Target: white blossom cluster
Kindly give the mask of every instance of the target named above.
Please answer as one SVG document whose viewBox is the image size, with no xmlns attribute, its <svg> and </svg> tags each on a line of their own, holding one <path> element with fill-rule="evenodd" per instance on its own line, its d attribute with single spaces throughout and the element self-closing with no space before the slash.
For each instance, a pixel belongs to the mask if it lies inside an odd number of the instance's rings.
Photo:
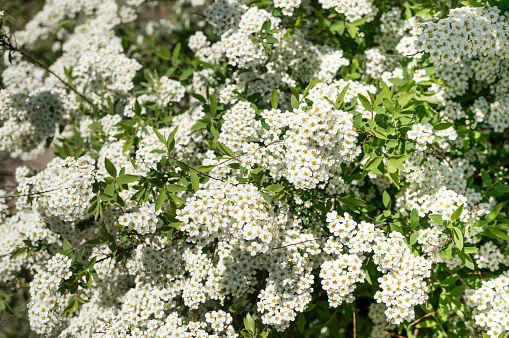
<svg viewBox="0 0 509 338">
<path fill-rule="evenodd" d="M 387 239 L 385 236 L 376 238 L 376 243 L 373 247 L 374 255 L 374 260 L 381 272 L 385 273 L 382 277 L 378 278 L 380 285 L 381 291 L 377 291 L 374 296 L 377 302 L 383 302 L 387 307 L 385 314 L 389 322 L 395 324 L 399 324 L 406 320 L 411 320 L 414 316 L 414 306 L 424 303 L 428 297 L 425 279 L 429 277 L 431 273 L 432 261 L 422 257 L 416 257 L 411 253 L 404 240 L 404 238 L 399 232 L 392 232 Z"/>
<path fill-rule="evenodd" d="M 428 23 L 423 26 L 416 27 L 413 32 L 417 37 L 415 44 L 417 50 L 429 53 L 430 59 L 439 63 L 446 63 L 451 64 L 460 62 L 463 56 L 469 57 L 494 55 L 506 59 L 509 51 L 506 37 L 509 31 L 507 24 L 506 17 L 500 14 L 500 9 L 497 7 L 473 7 L 467 6 L 450 10 L 447 17 L 436 22 Z"/>
<path fill-rule="evenodd" d="M 68 299 L 70 299 L 71 295 L 63 295 L 58 292 L 61 282 L 73 275 L 70 271 L 71 261 L 68 257 L 60 254 L 57 254 L 48 261 L 44 270 L 41 270 L 35 275 L 30 288 L 31 301 L 28 305 L 30 322 L 31 327 L 39 334 L 50 335 L 54 334 L 56 330 L 64 324 L 64 316 L 62 313 L 67 304 Z"/>
<path fill-rule="evenodd" d="M 90 156 L 84 156 L 77 159 L 70 157 L 65 159 L 55 158 L 47 165 L 46 169 L 31 177 L 26 177 L 19 182 L 18 189 L 22 195 L 17 200 L 16 206 L 20 210 L 34 210 L 38 212 L 43 219 L 56 219 L 68 222 L 76 222 L 84 219 L 88 217 L 88 213 L 89 201 L 92 196 L 92 185 L 95 181 L 94 176 L 94 162 Z M 38 197 L 32 199 L 30 195 L 32 193 Z"/>
<path fill-rule="evenodd" d="M 411 130 L 407 132 L 409 139 L 416 141 L 416 149 L 422 151 L 426 149 L 428 144 L 432 143 L 434 138 L 433 133 L 433 129 L 432 125 L 428 124 L 424 124 L 417 123 L 412 126 Z"/>
<path fill-rule="evenodd" d="M 362 18 L 365 17 L 368 22 L 373 20 L 378 11 L 378 8 L 374 6 L 372 0 L 319 0 L 320 4 L 326 9 L 334 8 L 338 13 L 343 13 L 346 17 L 349 22 L 353 22 Z"/>
<path fill-rule="evenodd" d="M 250 184 L 241 184 L 235 185 L 229 182 L 213 182 L 209 190 L 201 190 L 189 199 L 184 209 L 178 211 L 178 219 L 182 222 L 181 230 L 188 233 L 192 241 L 205 244 L 216 239 L 241 238 L 247 241 L 251 241 L 248 249 L 253 255 L 260 251 L 265 251 L 269 249 L 268 245 L 277 233 L 274 222 L 271 216 L 273 212 L 272 208 L 264 199 L 256 187 Z"/>
<path fill-rule="evenodd" d="M 480 327 L 490 338 L 497 337 L 504 332 L 509 330 L 509 274 L 506 270 L 498 277 L 487 281 L 483 281 L 481 286 L 478 290 L 470 289 L 465 290 L 466 303 L 468 307 L 472 308 L 474 321 L 475 326 Z"/>
</svg>

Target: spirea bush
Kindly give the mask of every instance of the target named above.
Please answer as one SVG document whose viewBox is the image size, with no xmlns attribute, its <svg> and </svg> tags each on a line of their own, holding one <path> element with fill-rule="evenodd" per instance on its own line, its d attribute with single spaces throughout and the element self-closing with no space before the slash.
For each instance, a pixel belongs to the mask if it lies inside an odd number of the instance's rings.
<svg viewBox="0 0 509 338">
<path fill-rule="evenodd" d="M 506 202 L 509 196 L 509 1 L 255 0 L 178 0 L 170 4 L 144 0 L 48 0 L 21 32 L 9 30 L 10 14 L 1 12 L 0 40 L 3 56 L 0 96 L 0 153 L 24 160 L 33 159 L 53 145 L 56 155 L 42 171 L 20 166 L 15 171 L 15 185 L 0 190 L 0 307 L 7 321 L 26 310 L 31 330 L 45 337 L 506 337 L 509 331 L 509 220 Z M 30 296 L 27 307 L 13 307 L 11 295 L 20 290 Z M 155 12 L 164 18 L 151 21 Z"/>
</svg>

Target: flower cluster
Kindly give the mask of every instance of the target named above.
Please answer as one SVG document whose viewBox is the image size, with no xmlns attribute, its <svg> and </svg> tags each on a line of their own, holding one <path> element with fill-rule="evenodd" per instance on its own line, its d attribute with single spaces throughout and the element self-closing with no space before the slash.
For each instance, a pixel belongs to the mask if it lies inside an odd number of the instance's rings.
<svg viewBox="0 0 509 338">
<path fill-rule="evenodd" d="M 422 151 L 426 149 L 428 144 L 432 143 L 434 138 L 433 133 L 433 127 L 429 124 L 414 124 L 411 130 L 408 131 L 408 138 L 416 142 L 416 149 Z"/>
<path fill-rule="evenodd" d="M 70 298 L 70 295 L 61 295 L 58 291 L 61 282 L 71 276 L 70 268 L 71 264 L 71 260 L 66 256 L 60 254 L 56 254 L 47 262 L 45 270 L 38 271 L 33 280 L 30 288 L 31 300 L 28 306 L 29 310 L 30 326 L 39 334 L 50 335 L 55 333 L 58 328 L 63 324 L 63 317 L 62 312 L 66 305 L 66 301 Z"/>
</svg>

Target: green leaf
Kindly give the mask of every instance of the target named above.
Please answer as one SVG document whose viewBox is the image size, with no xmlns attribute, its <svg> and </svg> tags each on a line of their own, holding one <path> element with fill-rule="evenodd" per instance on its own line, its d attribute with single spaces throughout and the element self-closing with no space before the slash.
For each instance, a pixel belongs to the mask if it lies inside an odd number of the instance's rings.
<svg viewBox="0 0 509 338">
<path fill-rule="evenodd" d="M 408 103 L 415 95 L 415 92 L 410 92 L 412 93 L 406 93 L 399 97 L 397 101 L 400 104 L 401 108 L 404 108 Z"/>
<path fill-rule="evenodd" d="M 68 240 L 66 239 L 64 239 L 63 244 L 63 250 L 67 252 L 73 251 L 72 250 L 72 246 Z"/>
<path fill-rule="evenodd" d="M 161 142 L 161 143 L 165 144 L 166 142 L 166 141 L 163 135 L 155 128 L 153 128 L 153 130 L 156 135 Z"/>
<path fill-rule="evenodd" d="M 174 47 L 173 52 L 172 59 L 172 63 L 175 67 L 176 66 L 179 64 L 179 59 L 181 46 L 180 42 Z"/>
<path fill-rule="evenodd" d="M 180 192 L 188 190 L 186 189 L 188 188 L 181 185 L 171 184 L 169 185 L 167 185 L 166 190 L 170 192 Z"/>
<path fill-rule="evenodd" d="M 482 181 L 485 186 L 490 186 L 491 184 L 491 178 L 488 172 L 483 168 L 481 169 Z"/>
<path fill-rule="evenodd" d="M 155 207 L 155 211 L 159 211 L 162 206 L 166 198 L 166 192 L 163 191 L 162 193 L 161 191 L 156 200 Z"/>
<path fill-rule="evenodd" d="M 475 1 L 463 1 L 460 3 L 466 6 L 477 7 L 485 7 L 485 5 L 479 2 Z"/>
<path fill-rule="evenodd" d="M 382 157 L 380 156 L 375 156 L 377 157 L 372 157 L 366 164 L 364 168 L 364 170 L 368 170 L 368 171 L 378 167 L 378 166 L 381 162 L 382 161 Z"/>
<path fill-rule="evenodd" d="M 462 204 L 455 210 L 451 216 L 451 221 L 453 222 L 458 219 L 461 215 L 463 211 L 464 208 L 464 204 Z"/>
<path fill-rule="evenodd" d="M 210 113 L 214 116 L 216 115 L 217 109 L 217 98 L 215 94 L 212 94 L 210 97 L 210 106 L 209 104 L 210 109 Z"/>
<path fill-rule="evenodd" d="M 383 194 L 383 203 L 387 210 L 391 208 L 391 199 L 387 191 L 384 191 Z"/>
<path fill-rule="evenodd" d="M 331 25 L 330 30 L 332 32 L 336 32 L 341 35 L 342 35 L 345 29 L 345 25 L 344 21 L 340 20 L 338 20 Z"/>
<path fill-rule="evenodd" d="M 298 109 L 299 105 L 299 101 L 297 97 L 294 95 L 292 95 L 291 100 L 291 105 L 293 109 Z"/>
<path fill-rule="evenodd" d="M 444 222 L 441 215 L 435 214 L 433 215 L 429 215 L 429 218 L 435 222 L 436 223 L 443 226 Z"/>
<path fill-rule="evenodd" d="M 351 24 L 347 22 L 346 23 L 346 27 L 348 32 L 352 38 L 355 38 L 358 32 L 358 28 Z"/>
<path fill-rule="evenodd" d="M 266 190 L 270 192 L 278 192 L 284 190 L 285 187 L 281 185 L 277 184 L 273 184 L 266 187 L 265 191 Z"/>
<path fill-rule="evenodd" d="M 216 167 L 216 165 L 202 165 L 194 167 L 194 169 L 202 173 L 208 172 L 209 171 Z"/>
<path fill-rule="evenodd" d="M 304 332 L 304 330 L 306 322 L 305 316 L 301 313 L 298 315 L 297 322 L 299 331 L 302 333 Z"/>
<path fill-rule="evenodd" d="M 400 180 L 399 176 L 397 172 L 392 172 L 388 174 L 391 181 L 395 184 L 398 189 L 400 188 Z"/>
<path fill-rule="evenodd" d="M 204 97 L 201 95 L 195 93 L 191 93 L 191 96 L 195 98 L 201 102 L 206 104 L 207 102 L 205 98 L 206 97 Z"/>
<path fill-rule="evenodd" d="M 192 131 L 197 130 L 203 129 L 205 127 L 210 123 L 210 121 L 207 123 L 199 121 L 197 121 L 191 128 Z"/>
<path fill-rule="evenodd" d="M 412 209 L 410 217 L 411 225 L 412 227 L 416 227 L 419 223 L 419 215 L 417 210 L 416 209 Z"/>
<path fill-rule="evenodd" d="M 455 124 L 451 123 L 438 123 L 440 124 L 436 124 L 433 128 L 433 129 L 438 131 L 447 129 L 453 126 Z"/>
<path fill-rule="evenodd" d="M 107 171 L 110 175 L 110 176 L 115 178 L 117 174 L 116 168 L 115 167 L 109 159 L 105 157 L 105 166 Z"/>
<path fill-rule="evenodd" d="M 122 185 L 125 184 L 131 183 L 139 180 L 141 177 L 136 175 L 124 174 L 125 175 L 121 175 L 116 179 L 118 183 Z"/>
<path fill-rule="evenodd" d="M 419 233 L 418 231 L 414 231 L 410 236 L 409 243 L 410 245 L 414 245 L 417 241 L 417 240 Z"/>
<path fill-rule="evenodd" d="M 221 143 L 218 143 L 220 150 L 225 154 L 231 157 L 235 157 L 235 153 L 229 148 L 225 145 Z"/>
<path fill-rule="evenodd" d="M 338 199 L 354 212 L 358 213 L 359 208 L 365 208 L 367 205 L 365 201 L 359 199 L 353 198 L 344 198 L 342 197 Z"/>
<path fill-rule="evenodd" d="M 498 215 L 505 204 L 505 202 L 499 204 L 492 210 L 490 212 L 486 218 L 485 220 L 489 223 L 490 222 L 494 221 Z"/>
<path fill-rule="evenodd" d="M 256 328 L 254 319 L 252 317 L 248 312 L 244 320 L 244 324 L 247 331 L 253 334 L 255 333 L 255 328 Z"/>
<path fill-rule="evenodd" d="M 269 37 L 266 37 L 266 42 L 269 44 L 273 44 L 278 42 L 279 40 L 276 38 L 271 36 L 267 36 Z"/>
<path fill-rule="evenodd" d="M 505 193 L 509 192 L 509 186 L 507 185 L 496 185 L 494 188 L 495 191 L 505 194 Z"/>
<path fill-rule="evenodd" d="M 190 175 L 190 177 L 192 185 L 193 190 L 199 190 L 199 178 L 197 173 L 196 172 L 192 172 Z"/>
<path fill-rule="evenodd" d="M 194 71 L 194 69 L 192 68 L 188 68 L 184 70 L 181 75 L 179 79 L 181 81 L 182 81 L 189 77 Z"/>
<path fill-rule="evenodd" d="M 275 88 L 272 90 L 271 99 L 271 104 L 273 109 L 277 109 L 278 105 L 278 98 L 277 91 Z"/>
<path fill-rule="evenodd" d="M 502 239 L 509 241 L 509 236 L 505 233 L 499 229 L 491 227 L 489 227 L 488 230 L 495 236 Z"/>
<path fill-rule="evenodd" d="M 372 111 L 372 107 L 371 104 L 367 98 L 361 94 L 359 94 L 358 97 L 365 110 L 370 112 Z"/>
<path fill-rule="evenodd" d="M 458 227 L 453 227 L 452 230 L 452 236 L 455 243 L 459 250 L 462 250 L 463 248 L 463 235 L 461 231 Z"/>
</svg>

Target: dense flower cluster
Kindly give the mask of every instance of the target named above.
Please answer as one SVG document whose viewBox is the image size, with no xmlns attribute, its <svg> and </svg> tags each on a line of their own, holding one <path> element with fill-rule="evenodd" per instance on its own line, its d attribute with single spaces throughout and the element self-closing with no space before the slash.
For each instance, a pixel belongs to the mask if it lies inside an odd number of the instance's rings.
<svg viewBox="0 0 509 338">
<path fill-rule="evenodd" d="M 497 335 L 509 329 L 507 271 L 509 266 L 507 205 L 508 185 L 509 78 L 507 6 L 502 2 L 455 2 L 439 1 L 404 3 L 367 0 L 257 0 L 251 3 L 235 0 L 180 0 L 171 4 L 171 15 L 155 0 L 49 0 L 22 31 L 11 34 L 0 10 L 0 45 L 4 53 L 0 89 L 0 155 L 28 161 L 54 145 L 55 155 L 41 171 L 20 164 L 10 182 L 0 186 L 0 289 L 14 291 L 30 281 L 28 312 L 31 329 L 47 337 L 212 337 L 262 336 L 325 335 L 385 337 L 407 335 L 450 337 Z M 367 305 L 368 319 L 359 320 Z M 148 10 L 161 18 L 152 22 Z"/>
</svg>

